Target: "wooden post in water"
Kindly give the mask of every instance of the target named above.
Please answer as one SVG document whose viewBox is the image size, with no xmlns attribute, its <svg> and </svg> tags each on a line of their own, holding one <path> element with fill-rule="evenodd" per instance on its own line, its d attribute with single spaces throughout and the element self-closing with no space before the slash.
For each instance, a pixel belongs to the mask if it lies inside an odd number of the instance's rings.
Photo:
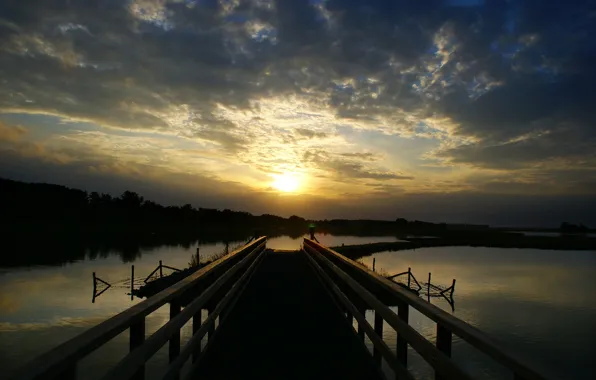
<svg viewBox="0 0 596 380">
<path fill-rule="evenodd" d="M 96 293 L 96 276 L 95 272 L 92 273 L 93 281 L 93 290 L 92 303 L 96 302 L 95 301 Z"/>
<path fill-rule="evenodd" d="M 162 260 L 160 260 L 159 263 L 160 278 L 164 277 L 163 276 L 163 267 Z"/>
<path fill-rule="evenodd" d="M 431 277 L 431 272 L 429 272 L 427 288 L 427 298 L 430 303 L 430 293 Z"/>
<path fill-rule="evenodd" d="M 411 269 L 409 266 L 408 271 L 408 277 L 407 284 L 408 288 L 410 288 L 411 278 Z"/>
<path fill-rule="evenodd" d="M 375 272 L 376 258 L 373 258 L 373 264 L 372 268 L 373 272 Z"/>
<path fill-rule="evenodd" d="M 198 246 L 196 249 L 197 264 L 199 267 L 200 263 L 200 249 Z"/>
<path fill-rule="evenodd" d="M 134 295 L 133 297 L 134 283 L 134 265 L 135 264 L 131 265 L 131 281 L 130 286 L 131 296 L 131 300 L 132 302 Z"/>
</svg>

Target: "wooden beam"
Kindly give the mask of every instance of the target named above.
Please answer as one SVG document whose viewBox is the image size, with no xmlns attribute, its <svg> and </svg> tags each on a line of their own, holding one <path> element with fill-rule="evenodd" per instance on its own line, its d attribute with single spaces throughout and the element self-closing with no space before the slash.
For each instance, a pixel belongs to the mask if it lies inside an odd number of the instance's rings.
<svg viewBox="0 0 596 380">
<path fill-rule="evenodd" d="M 382 339 L 383 337 L 383 319 L 381 315 L 377 312 L 375 310 L 374 321 L 374 330 L 377 335 Z M 374 358 L 377 365 L 381 366 L 382 364 L 382 356 L 380 351 L 378 348 L 378 346 L 374 346 L 373 351 L 373 358 Z"/>
<path fill-rule="evenodd" d="M 145 318 L 143 317 L 138 319 L 138 321 L 131 324 L 129 331 L 129 351 L 131 352 L 139 347 L 144 343 L 145 339 Z M 145 368 L 143 365 L 132 377 L 133 380 L 143 380 L 145 377 Z"/>
<path fill-rule="evenodd" d="M 440 324 L 437 324 L 436 343 L 436 347 L 447 356 L 451 358 L 452 340 L 452 333 L 446 328 Z M 447 379 L 439 374 L 435 374 L 435 380 L 445 380 Z"/>
<path fill-rule="evenodd" d="M 173 332 L 170 338 L 169 343 L 169 362 L 172 363 L 180 353 L 180 330 L 179 328 Z M 181 313 L 181 307 L 178 301 L 175 300 L 170 303 L 170 320 L 172 320 Z"/>
<path fill-rule="evenodd" d="M 397 337 L 396 347 L 396 351 L 397 357 L 401 364 L 407 368 L 407 352 L 408 350 L 407 341 L 402 335 L 402 334 L 396 331 Z M 401 300 L 398 304 L 398 316 L 404 323 L 409 324 L 409 305 Z"/>
</svg>

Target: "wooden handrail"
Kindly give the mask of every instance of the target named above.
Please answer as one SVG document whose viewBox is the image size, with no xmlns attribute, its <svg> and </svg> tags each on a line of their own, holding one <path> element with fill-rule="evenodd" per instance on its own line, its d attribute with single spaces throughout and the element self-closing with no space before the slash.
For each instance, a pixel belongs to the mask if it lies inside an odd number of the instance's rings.
<svg viewBox="0 0 596 380">
<path fill-rule="evenodd" d="M 416 296 L 395 283 L 360 265 L 354 261 L 308 238 L 304 238 L 304 246 L 313 249 L 322 254 L 333 258 L 353 269 L 367 275 L 366 277 L 373 283 L 380 286 L 394 296 L 398 302 L 405 302 L 435 322 L 440 329 L 445 329 L 458 336 L 513 372 L 517 379 L 534 380 L 540 380 L 555 379 L 552 375 L 547 375 L 545 371 L 534 368 L 512 355 L 500 344 L 476 328 Z"/>
<path fill-rule="evenodd" d="M 120 313 L 40 356 L 30 362 L 14 374 L 10 379 L 27 380 L 63 377 L 64 373 L 73 373 L 72 369 L 77 362 L 125 330 L 140 323 L 144 324 L 144 318 L 149 314 L 167 303 L 171 303 L 175 301 L 186 291 L 198 284 L 207 276 L 216 270 L 226 268 L 233 258 L 248 252 L 247 257 L 251 252 L 265 249 L 266 237 L 263 236 L 200 269 L 177 283 Z"/>
<path fill-rule="evenodd" d="M 390 367 L 393 369 L 400 379 L 413 380 L 415 379 L 400 362 L 380 336 L 375 332 L 373 328 L 368 322 L 365 317 L 354 305 L 349 299 L 323 270 L 320 266 L 306 251 L 307 246 L 303 251 L 312 267 L 320 279 L 326 284 L 328 288 L 337 298 L 348 312 L 349 316 L 348 321 L 353 316 L 371 341 L 385 359 Z"/>
<path fill-rule="evenodd" d="M 362 299 L 375 311 L 375 316 L 380 315 L 392 327 L 396 330 L 399 335 L 403 336 L 406 340 L 438 373 L 442 374 L 451 379 L 471 380 L 471 377 L 464 372 L 458 367 L 445 355 L 434 346 L 431 342 L 427 340 L 411 326 L 403 321 L 392 311 L 356 281 L 316 250 L 309 246 L 305 246 L 305 249 L 318 256 L 320 260 L 355 292 Z"/>
<path fill-rule="evenodd" d="M 181 312 L 159 329 L 140 347 L 130 353 L 110 370 L 103 378 L 106 380 L 124 380 L 129 378 L 156 352 L 167 342 L 175 331 L 179 331 L 188 320 L 207 303 L 212 296 L 240 269 L 262 252 L 256 249 L 227 271 L 188 305 Z"/>
</svg>

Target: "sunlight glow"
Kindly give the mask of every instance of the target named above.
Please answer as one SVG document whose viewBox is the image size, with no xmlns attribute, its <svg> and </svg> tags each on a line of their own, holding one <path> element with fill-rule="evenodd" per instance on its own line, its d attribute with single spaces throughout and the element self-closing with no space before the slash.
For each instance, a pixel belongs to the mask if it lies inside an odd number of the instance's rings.
<svg viewBox="0 0 596 380">
<path fill-rule="evenodd" d="M 272 184 L 273 187 L 278 190 L 284 192 L 294 192 L 298 189 L 299 185 L 299 181 L 295 175 L 287 173 L 280 175 L 274 175 L 274 181 Z"/>
</svg>

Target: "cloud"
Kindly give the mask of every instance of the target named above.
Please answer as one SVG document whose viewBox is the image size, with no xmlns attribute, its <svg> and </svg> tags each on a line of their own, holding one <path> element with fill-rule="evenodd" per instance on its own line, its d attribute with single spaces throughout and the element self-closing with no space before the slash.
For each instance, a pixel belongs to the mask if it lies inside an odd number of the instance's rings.
<svg viewBox="0 0 596 380">
<path fill-rule="evenodd" d="M 1 121 L 0 122 L 0 141 L 9 142 L 16 142 L 22 139 L 27 134 L 27 130 L 21 126 L 10 126 Z"/>
<path fill-rule="evenodd" d="M 310 139 L 315 138 L 324 138 L 328 136 L 328 134 L 324 132 L 317 132 L 312 130 L 301 128 L 297 128 L 296 130 L 295 128 L 295 133 L 299 135 Z"/>
<path fill-rule="evenodd" d="M 563 179 L 576 187 L 558 185 L 558 191 L 585 188 L 575 169 L 582 168 L 590 179 L 596 149 L 594 60 L 596 25 L 593 2 L 583 0 L 537 7 L 533 1 L 399 1 L 332 0 L 322 1 L 260 0 L 214 1 L 144 0 L 127 1 L 97 0 L 25 0 L 0 3 L 0 114 L 56 115 L 58 125 L 91 123 L 100 134 L 53 133 L 50 144 L 39 139 L 40 131 L 26 133 L 0 126 L 0 138 L 21 156 L 65 163 L 93 161 L 92 167 L 123 168 L 130 162 L 174 174 L 184 172 L 231 182 L 258 183 L 258 192 L 263 190 L 271 173 L 295 172 L 313 178 L 314 193 L 353 182 L 358 192 L 389 188 L 380 184 L 399 180 L 404 192 L 484 190 L 490 185 L 504 193 L 542 190 L 530 184 L 538 178 Z M 491 172 L 525 173 L 522 186 L 488 176 L 481 176 L 484 183 L 464 181 L 468 173 Z M 108 152 L 92 159 L 81 150 L 64 146 L 66 142 L 98 146 Z M 424 146 L 427 151 L 396 149 L 386 146 L 398 136 L 413 146 Z M 365 131 L 378 140 L 349 140 L 350 131 Z M 148 134 L 160 135 L 161 143 L 146 138 Z"/>
<path fill-rule="evenodd" d="M 365 179 L 370 179 L 383 181 L 392 180 L 410 180 L 414 177 L 379 169 L 366 167 L 363 163 L 357 160 L 369 161 L 371 156 L 360 154 L 346 153 L 334 155 L 324 151 L 316 150 L 311 150 L 304 153 L 304 161 L 307 165 L 311 165 L 318 169 L 331 173 L 337 181 L 345 182 L 349 183 L 354 180 Z"/>
</svg>

